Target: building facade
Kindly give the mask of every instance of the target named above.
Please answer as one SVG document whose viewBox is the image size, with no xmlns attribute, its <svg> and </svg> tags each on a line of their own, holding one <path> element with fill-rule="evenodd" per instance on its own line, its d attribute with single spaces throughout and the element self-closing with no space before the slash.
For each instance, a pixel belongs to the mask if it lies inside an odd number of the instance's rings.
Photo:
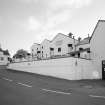
<svg viewBox="0 0 105 105">
<path fill-rule="evenodd" d="M 41 57 L 41 59 L 46 59 L 50 57 L 50 41 L 46 39 L 43 41 L 42 42 L 40 45 L 40 50 L 41 52 L 40 51 Z"/>
<path fill-rule="evenodd" d="M 102 62 L 105 61 L 105 20 L 99 20 L 93 32 L 92 36 L 90 40 L 90 49 L 92 52 L 92 58 L 94 62 L 98 67 L 96 68 L 100 71 L 100 75 L 103 76 L 101 77 L 105 79 L 105 66 L 102 70 L 103 63 L 102 65 Z"/>
<path fill-rule="evenodd" d="M 90 46 L 92 53 L 93 51 L 92 55 L 92 58 L 95 59 L 105 60 L 105 20 L 99 20 L 95 28 L 90 41 L 90 45 L 91 47 Z"/>
<path fill-rule="evenodd" d="M 91 53 L 90 48 L 90 44 L 89 40 L 90 42 L 90 37 L 89 36 L 80 41 L 76 44 L 76 51 L 74 53 L 76 56 L 77 57 L 89 59 L 91 59 Z"/>
<path fill-rule="evenodd" d="M 77 40 L 73 37 L 68 36 L 61 33 L 59 33 L 50 41 L 46 39 L 40 44 L 36 44 L 36 43 L 31 46 L 31 53 L 33 57 L 34 55 L 37 59 L 38 57 L 42 59 L 47 59 L 53 57 L 62 56 L 70 54 L 70 52 L 75 51 L 76 47 L 75 49 L 75 46 L 78 42 L 78 40 Z"/>
<path fill-rule="evenodd" d="M 36 43 L 34 43 L 31 47 L 31 53 L 33 60 L 40 59 L 41 57 L 41 48 L 40 44 Z"/>
<path fill-rule="evenodd" d="M 61 55 L 62 56 L 62 55 L 66 55 L 69 54 L 70 52 L 75 51 L 75 44 L 77 44 L 78 41 L 72 37 L 69 37 L 69 36 L 60 33 L 58 34 L 53 38 L 53 40 L 52 40 L 50 45 L 52 49 L 49 50 L 51 51 L 51 57 L 53 53 L 54 55 L 58 55 L 58 56 Z M 53 50 L 52 50 L 53 49 Z"/>
<path fill-rule="evenodd" d="M 2 48 L 0 48 L 0 65 L 6 65 L 10 62 L 10 58 L 9 60 L 10 57 L 9 54 L 7 50 L 2 50 Z"/>
</svg>

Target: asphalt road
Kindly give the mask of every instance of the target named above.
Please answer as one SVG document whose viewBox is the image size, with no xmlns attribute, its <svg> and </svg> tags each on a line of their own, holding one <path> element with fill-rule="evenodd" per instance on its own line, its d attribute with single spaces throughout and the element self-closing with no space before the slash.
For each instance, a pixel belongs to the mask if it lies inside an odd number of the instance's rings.
<svg viewBox="0 0 105 105">
<path fill-rule="evenodd" d="M 70 81 L 44 76 L 39 75 L 35 74 L 12 71 L 13 70 L 7 70 L 6 68 L 2 67 L 0 67 L 0 105 L 105 105 L 105 81 L 99 80 L 94 80 L 88 81 L 90 80 L 74 81 Z"/>
</svg>

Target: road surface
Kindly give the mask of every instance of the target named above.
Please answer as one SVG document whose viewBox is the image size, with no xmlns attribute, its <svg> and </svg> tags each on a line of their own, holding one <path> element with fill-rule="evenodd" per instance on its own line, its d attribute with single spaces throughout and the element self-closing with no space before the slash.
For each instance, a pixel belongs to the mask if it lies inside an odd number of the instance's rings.
<svg viewBox="0 0 105 105">
<path fill-rule="evenodd" d="M 71 81 L 60 79 L 44 76 L 39 75 L 35 74 L 20 72 L 9 70 L 5 69 L 7 68 L 1 67 L 0 72 L 0 105 L 105 105 L 105 81 L 99 80 L 94 80 L 88 81 L 90 80 L 75 81 Z"/>
</svg>

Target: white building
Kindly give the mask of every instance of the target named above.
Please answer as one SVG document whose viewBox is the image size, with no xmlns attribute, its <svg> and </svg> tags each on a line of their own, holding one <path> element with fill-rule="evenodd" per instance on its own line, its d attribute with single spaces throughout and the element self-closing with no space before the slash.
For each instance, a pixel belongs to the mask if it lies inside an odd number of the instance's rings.
<svg viewBox="0 0 105 105">
<path fill-rule="evenodd" d="M 42 59 L 46 59 L 50 57 L 50 41 L 46 39 L 43 41 L 42 42 L 40 46 L 41 56 Z"/>
<path fill-rule="evenodd" d="M 78 41 L 73 38 L 60 33 L 55 36 L 52 41 L 49 41 L 45 39 L 41 44 L 34 44 L 31 48 L 32 55 L 36 55 L 34 56 L 39 57 L 42 59 L 49 57 L 61 56 L 70 54 L 71 55 L 75 54 L 75 55 L 86 58 L 88 53 L 89 54 L 90 54 L 91 59 L 82 59 L 71 57 L 65 57 L 61 59 L 44 60 L 35 62 L 15 63 L 10 65 L 10 69 L 22 70 L 34 73 L 36 73 L 44 75 L 57 77 L 71 80 L 90 79 L 101 79 L 101 78 L 105 79 L 105 20 L 99 20 L 95 28 L 91 37 L 91 38 L 89 37 L 82 40 L 78 43 Z M 43 50 L 43 54 L 42 52 Z"/>
<path fill-rule="evenodd" d="M 32 55 L 42 59 L 46 59 L 51 57 L 60 56 L 68 55 L 70 52 L 75 51 L 75 46 L 78 42 L 78 40 L 74 39 L 76 38 L 70 37 L 61 33 L 59 33 L 50 41 L 46 39 L 40 44 L 36 44 L 36 43 L 32 45 L 31 49 L 31 53 Z"/>
<path fill-rule="evenodd" d="M 76 44 L 76 51 L 72 52 L 71 51 L 71 55 L 73 55 L 73 56 L 87 59 L 91 59 L 90 45 L 90 37 L 89 36 L 80 41 Z"/>
<path fill-rule="evenodd" d="M 77 43 L 76 48 L 77 51 L 82 50 L 88 48 L 90 48 L 90 42 L 89 44 L 90 38 L 89 36 L 85 38 L 84 39 Z"/>
<path fill-rule="evenodd" d="M 95 64 L 97 65 L 100 72 L 100 75 L 101 73 L 103 77 L 101 77 L 105 79 L 105 70 L 103 69 L 102 68 L 102 61 L 104 61 L 105 59 L 105 20 L 99 20 L 93 32 L 92 36 L 90 40 L 90 49 L 92 52 L 92 58 Z"/>
<path fill-rule="evenodd" d="M 41 48 L 40 44 L 36 43 L 34 43 L 31 47 L 31 54 L 34 60 L 35 60 L 41 57 Z"/>
<path fill-rule="evenodd" d="M 0 47 L 0 65 L 7 65 L 9 62 L 9 55 L 6 50 L 2 50 Z"/>
<path fill-rule="evenodd" d="M 101 59 L 99 60 L 105 60 L 105 20 L 99 20 L 95 28 L 90 41 L 90 44 L 91 48 L 90 46 L 92 53 L 93 51 L 92 58 L 95 59 L 99 59 L 97 60 Z"/>
<path fill-rule="evenodd" d="M 51 54 L 52 57 L 52 54 L 58 56 L 56 55 L 60 56 L 59 55 L 63 56 L 61 55 L 66 55 L 73 51 L 75 51 L 75 43 L 76 45 L 78 41 L 72 37 L 70 37 L 61 33 L 58 33 L 53 39 L 51 42 L 50 46 L 52 47 L 50 48 Z"/>
</svg>

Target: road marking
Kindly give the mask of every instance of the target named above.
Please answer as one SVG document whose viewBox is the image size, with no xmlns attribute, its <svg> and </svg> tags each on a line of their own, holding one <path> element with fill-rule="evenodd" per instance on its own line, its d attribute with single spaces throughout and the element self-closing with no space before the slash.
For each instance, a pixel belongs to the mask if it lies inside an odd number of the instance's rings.
<svg viewBox="0 0 105 105">
<path fill-rule="evenodd" d="M 18 84 L 23 86 L 31 88 L 33 86 L 29 85 L 22 83 L 18 82 Z"/>
<path fill-rule="evenodd" d="M 70 95 L 72 93 L 68 93 L 59 91 L 50 90 L 46 89 L 40 89 L 47 92 L 58 93 L 59 94 Z"/>
<path fill-rule="evenodd" d="M 89 95 L 90 97 L 97 98 L 104 98 L 105 100 L 105 96 L 99 96 L 93 95 Z"/>
<path fill-rule="evenodd" d="M 4 78 L 1 78 L 10 82 L 14 81 L 13 80 L 6 78 L 2 77 Z"/>
</svg>

